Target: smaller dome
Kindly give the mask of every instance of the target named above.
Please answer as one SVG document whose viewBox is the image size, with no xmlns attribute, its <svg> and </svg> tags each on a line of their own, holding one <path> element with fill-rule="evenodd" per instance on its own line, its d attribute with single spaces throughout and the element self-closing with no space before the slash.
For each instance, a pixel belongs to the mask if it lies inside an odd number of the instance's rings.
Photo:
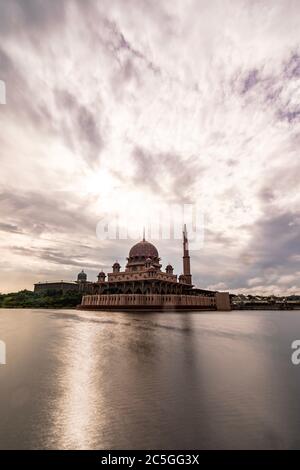
<svg viewBox="0 0 300 470">
<path fill-rule="evenodd" d="M 78 274 L 77 279 L 79 281 L 86 281 L 87 279 L 87 275 L 83 270 Z"/>
<path fill-rule="evenodd" d="M 122 267 L 120 265 L 117 260 L 113 265 L 112 268 L 113 268 L 113 272 L 115 273 L 120 272 L 120 268 Z"/>
<path fill-rule="evenodd" d="M 166 269 L 173 269 L 172 265 L 170 264 L 169 263 L 166 267 Z"/>
</svg>

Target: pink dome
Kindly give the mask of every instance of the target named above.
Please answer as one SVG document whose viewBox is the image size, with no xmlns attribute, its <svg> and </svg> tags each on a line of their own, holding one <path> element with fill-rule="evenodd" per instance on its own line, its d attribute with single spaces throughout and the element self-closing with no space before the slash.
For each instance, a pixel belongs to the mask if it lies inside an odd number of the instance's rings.
<svg viewBox="0 0 300 470">
<path fill-rule="evenodd" d="M 155 246 L 151 243 L 147 241 L 141 241 L 133 246 L 130 250 L 129 254 L 129 258 L 137 257 L 144 258 L 149 258 L 153 259 L 154 258 L 158 258 L 158 252 Z"/>
</svg>

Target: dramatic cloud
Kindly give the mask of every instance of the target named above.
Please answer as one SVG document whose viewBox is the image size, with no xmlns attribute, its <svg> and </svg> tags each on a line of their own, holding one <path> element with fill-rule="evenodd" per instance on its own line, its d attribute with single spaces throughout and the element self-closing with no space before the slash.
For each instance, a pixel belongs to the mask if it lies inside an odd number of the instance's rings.
<svg viewBox="0 0 300 470">
<path fill-rule="evenodd" d="M 243 292 L 299 292 L 300 255 L 299 251 L 300 163 L 300 6 L 298 0 L 279 0 L 275 2 L 240 0 L 187 1 L 113 0 L 0 0 L 0 80 L 5 81 L 7 105 L 0 105 L 0 208 L 1 212 L 0 241 L 3 268 L 0 277 L 0 292 L 31 286 L 33 282 L 46 279 L 74 279 L 79 268 L 85 268 L 93 279 L 101 268 L 108 270 L 116 258 L 124 265 L 132 240 L 99 240 L 96 236 L 97 223 L 121 212 L 128 214 L 129 224 L 141 232 L 144 218 L 155 205 L 192 203 L 202 210 L 204 218 L 204 246 L 191 253 L 194 282 L 200 286 Z M 153 241 L 158 247 L 164 265 L 171 261 L 179 274 L 181 270 L 181 244 L 179 240 Z"/>
</svg>

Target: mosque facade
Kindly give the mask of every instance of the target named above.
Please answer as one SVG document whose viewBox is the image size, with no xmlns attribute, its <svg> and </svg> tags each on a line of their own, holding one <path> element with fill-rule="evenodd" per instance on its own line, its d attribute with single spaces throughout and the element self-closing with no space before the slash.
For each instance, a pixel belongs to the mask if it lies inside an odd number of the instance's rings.
<svg viewBox="0 0 300 470">
<path fill-rule="evenodd" d="M 183 235 L 183 274 L 177 276 L 169 263 L 163 272 L 161 261 L 157 248 L 143 237 L 143 240 L 133 246 L 130 250 L 125 268 L 122 272 L 120 264 L 116 261 L 112 267 L 112 271 L 106 275 L 102 270 L 99 274 L 97 282 L 87 284 L 86 278 L 79 281 L 79 285 L 86 286 L 79 309 L 104 310 L 131 310 L 135 309 L 148 310 L 225 310 L 230 310 L 230 300 L 228 292 L 217 292 L 196 288 L 192 283 L 192 279 L 187 231 L 184 226 Z"/>
</svg>

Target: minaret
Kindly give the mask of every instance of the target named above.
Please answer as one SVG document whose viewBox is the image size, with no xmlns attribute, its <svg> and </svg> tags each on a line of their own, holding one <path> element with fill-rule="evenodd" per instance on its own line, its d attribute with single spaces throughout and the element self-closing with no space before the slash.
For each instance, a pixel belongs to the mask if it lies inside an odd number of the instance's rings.
<svg viewBox="0 0 300 470">
<path fill-rule="evenodd" d="M 187 231 L 186 224 L 184 225 L 183 234 L 183 272 L 186 285 L 187 284 L 193 285 L 192 284 L 192 277 L 190 267 L 190 259 L 188 245 Z"/>
</svg>

